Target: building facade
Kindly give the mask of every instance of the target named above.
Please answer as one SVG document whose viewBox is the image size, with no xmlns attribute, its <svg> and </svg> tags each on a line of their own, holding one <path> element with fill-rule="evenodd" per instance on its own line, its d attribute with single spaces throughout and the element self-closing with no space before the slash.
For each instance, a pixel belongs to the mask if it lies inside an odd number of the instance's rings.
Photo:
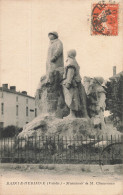
<svg viewBox="0 0 123 195">
<path fill-rule="evenodd" d="M 22 127 L 26 124 L 31 121 L 38 115 L 39 111 L 36 105 L 35 98 L 28 95 L 26 91 L 18 92 L 16 91 L 16 87 L 14 86 L 10 86 L 10 88 L 8 88 L 8 84 L 3 84 L 1 88 L 0 86 L 0 127 L 5 127 L 9 125 L 13 125 L 18 127 Z"/>
</svg>

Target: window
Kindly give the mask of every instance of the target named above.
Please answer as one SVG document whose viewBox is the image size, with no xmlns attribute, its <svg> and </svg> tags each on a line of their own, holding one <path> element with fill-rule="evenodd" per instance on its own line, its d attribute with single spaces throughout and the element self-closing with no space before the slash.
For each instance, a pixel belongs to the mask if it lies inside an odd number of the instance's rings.
<svg viewBox="0 0 123 195">
<path fill-rule="evenodd" d="M 4 122 L 0 122 L 0 128 L 3 128 L 4 126 Z"/>
<path fill-rule="evenodd" d="M 1 91 L 0 94 L 0 98 L 3 98 L 3 91 Z"/>
<path fill-rule="evenodd" d="M 30 109 L 30 112 L 34 112 L 34 110 L 32 109 Z"/>
<path fill-rule="evenodd" d="M 5 114 L 4 113 L 4 103 L 1 103 L 1 115 Z"/>
<path fill-rule="evenodd" d="M 35 117 L 37 117 L 37 108 L 35 108 Z"/>
<path fill-rule="evenodd" d="M 28 104 L 28 99 L 26 99 L 26 104 Z"/>
<path fill-rule="evenodd" d="M 16 96 L 16 102 L 18 102 L 18 96 Z"/>
<path fill-rule="evenodd" d="M 16 106 L 16 116 L 18 116 L 19 110 L 19 106 L 17 104 Z"/>
<path fill-rule="evenodd" d="M 28 107 L 26 107 L 26 116 L 28 116 Z"/>
</svg>

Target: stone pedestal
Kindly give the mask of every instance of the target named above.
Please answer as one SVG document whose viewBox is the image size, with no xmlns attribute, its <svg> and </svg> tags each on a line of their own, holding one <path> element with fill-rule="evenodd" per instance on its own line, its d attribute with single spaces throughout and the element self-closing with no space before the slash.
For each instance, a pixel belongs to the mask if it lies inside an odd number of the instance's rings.
<svg viewBox="0 0 123 195">
<path fill-rule="evenodd" d="M 83 118 L 69 118 L 59 119 L 54 116 L 48 115 L 44 115 L 46 116 L 39 115 L 39 116 L 29 123 L 25 125 L 22 132 L 18 136 L 22 138 L 27 137 L 37 136 L 35 137 L 44 136 L 53 136 L 57 137 L 57 136 L 61 137 L 65 137 L 70 138 L 78 136 L 78 138 L 83 137 L 81 138 L 89 137 L 89 136 L 91 132 L 91 124 L 89 119 Z"/>
<path fill-rule="evenodd" d="M 63 71 L 62 67 L 60 70 L 60 67 L 57 71 L 57 68 L 55 71 L 51 72 L 48 78 L 45 76 L 41 78 L 39 86 L 36 93 L 36 101 L 40 110 L 41 114 L 43 115 L 47 115 L 51 114 L 51 115 L 56 117 L 59 118 L 63 118 L 63 117 L 68 115 L 69 114 L 69 110 L 65 103 L 63 94 L 62 90 L 62 86 L 60 83 L 62 79 Z"/>
<path fill-rule="evenodd" d="M 62 119 L 59 119 L 54 116 L 49 115 L 45 115 L 45 116 L 40 115 L 37 117 L 32 121 L 24 126 L 23 130 L 19 135 L 18 137 L 21 138 L 26 138 L 33 137 L 37 139 L 42 136 L 46 138 L 47 137 L 45 136 L 54 138 L 53 137 L 57 138 L 58 136 L 60 137 L 64 137 L 64 139 L 72 139 L 77 138 L 77 140 L 85 139 L 94 139 L 94 136 L 96 140 L 98 137 L 103 135 L 104 140 L 107 139 L 107 136 L 116 135 L 122 134 L 121 133 L 111 128 L 109 129 L 107 126 L 107 130 L 101 130 L 93 128 L 93 126 L 90 119 L 84 118 L 78 118 L 70 119 L 66 118 Z"/>
</svg>

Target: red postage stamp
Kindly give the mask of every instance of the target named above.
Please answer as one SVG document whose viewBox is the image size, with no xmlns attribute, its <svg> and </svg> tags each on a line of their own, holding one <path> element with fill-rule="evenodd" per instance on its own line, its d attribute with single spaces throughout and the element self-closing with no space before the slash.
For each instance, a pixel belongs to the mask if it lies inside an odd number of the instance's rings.
<svg viewBox="0 0 123 195">
<path fill-rule="evenodd" d="M 110 36 L 111 35 L 115 36 L 118 35 L 118 9 L 119 5 L 117 4 L 111 4 L 99 3 L 97 4 L 93 4 L 92 9 L 92 35 L 106 35 Z"/>
</svg>

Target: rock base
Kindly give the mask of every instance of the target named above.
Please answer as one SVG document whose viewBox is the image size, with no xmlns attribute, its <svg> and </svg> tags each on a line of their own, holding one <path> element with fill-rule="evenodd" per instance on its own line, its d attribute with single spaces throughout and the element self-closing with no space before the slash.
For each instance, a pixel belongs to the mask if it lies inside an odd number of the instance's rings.
<svg viewBox="0 0 123 195">
<path fill-rule="evenodd" d="M 39 108 L 41 114 L 46 114 L 44 115 L 50 114 L 56 116 L 56 118 L 63 118 L 63 117 L 68 115 L 70 111 L 66 104 L 65 105 L 64 97 L 62 89 L 62 85 L 60 84 L 62 79 L 63 70 L 59 68 L 59 69 L 52 72 L 50 74 L 48 78 L 46 76 L 42 77 L 41 78 L 38 88 L 36 92 L 36 101 Z"/>
<path fill-rule="evenodd" d="M 19 135 L 18 134 L 19 138 L 32 137 L 49 136 L 47 137 L 57 136 L 67 138 L 67 139 L 75 137 L 81 138 L 85 139 L 84 138 L 90 139 L 91 138 L 93 139 L 95 136 L 95 139 L 99 137 L 97 136 L 103 136 L 103 140 L 104 139 L 108 136 L 114 135 L 118 135 L 122 134 L 115 129 L 113 130 L 107 127 L 107 129 L 103 130 L 96 128 L 98 129 L 93 128 L 93 126 L 90 119 L 88 118 L 67 118 L 59 119 L 54 116 L 50 115 L 40 115 L 37 117 L 32 121 L 24 126 L 23 130 Z"/>
<path fill-rule="evenodd" d="M 39 116 L 29 123 L 24 126 L 23 130 L 19 135 L 19 137 L 24 138 L 24 137 L 41 136 L 58 136 L 67 137 L 67 138 L 71 137 L 71 138 L 76 136 L 80 137 L 80 136 L 84 137 L 89 135 L 91 131 L 91 124 L 89 119 L 83 118 L 69 118 L 59 119 L 54 116 L 50 115 L 44 115 L 46 116 L 40 115 Z"/>
</svg>

